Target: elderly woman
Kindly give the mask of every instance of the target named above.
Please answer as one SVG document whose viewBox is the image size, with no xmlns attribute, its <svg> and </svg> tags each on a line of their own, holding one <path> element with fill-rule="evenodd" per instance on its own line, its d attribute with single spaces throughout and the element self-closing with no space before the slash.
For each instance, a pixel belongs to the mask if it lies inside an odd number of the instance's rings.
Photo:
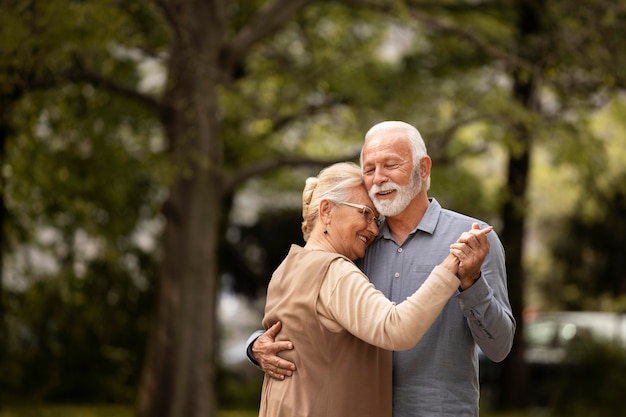
<svg viewBox="0 0 626 417">
<path fill-rule="evenodd" d="M 265 417 L 329 416 L 346 417 L 391 417 L 392 369 L 392 351 L 408 349 L 417 343 L 435 320 L 450 297 L 458 289 L 460 282 L 455 274 L 467 248 L 461 243 L 454 243 L 446 259 L 434 269 L 426 282 L 412 295 L 398 305 L 389 301 L 352 262 L 364 255 L 366 249 L 378 234 L 377 214 L 364 186 L 360 170 L 355 164 L 339 163 L 323 169 L 318 177 L 307 179 L 303 195 L 303 218 L 302 229 L 306 246 L 292 245 L 288 255 L 274 273 L 269 284 L 263 324 L 266 330 L 280 319 L 283 327 L 276 340 L 290 340 L 295 348 L 280 355 L 295 363 L 297 370 L 292 377 L 280 380 L 266 376 L 263 383 L 259 415 Z"/>
</svg>

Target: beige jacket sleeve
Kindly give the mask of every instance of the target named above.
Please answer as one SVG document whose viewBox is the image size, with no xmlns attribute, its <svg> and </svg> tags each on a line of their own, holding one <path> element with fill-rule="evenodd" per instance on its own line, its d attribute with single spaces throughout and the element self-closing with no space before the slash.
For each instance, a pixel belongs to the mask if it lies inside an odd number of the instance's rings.
<svg viewBox="0 0 626 417">
<path fill-rule="evenodd" d="M 343 259 L 338 259 L 331 264 L 328 274 L 321 287 L 317 308 L 322 322 L 329 330 L 338 332 L 344 329 L 359 338 L 373 345 L 390 350 L 405 350 L 414 346 L 422 337 L 440 313 L 451 296 L 458 288 L 460 282 L 456 276 L 446 269 L 440 266 L 435 267 L 426 281 L 415 293 L 397 305 L 384 296 L 355 265 Z"/>
</svg>

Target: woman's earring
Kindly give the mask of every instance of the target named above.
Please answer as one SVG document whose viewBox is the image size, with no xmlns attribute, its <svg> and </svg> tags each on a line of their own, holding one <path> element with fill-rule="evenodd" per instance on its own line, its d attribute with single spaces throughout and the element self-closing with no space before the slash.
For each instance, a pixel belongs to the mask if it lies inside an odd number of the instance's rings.
<svg viewBox="0 0 626 417">
<path fill-rule="evenodd" d="M 328 230 L 326 228 L 323 233 L 326 235 L 328 234 Z"/>
</svg>

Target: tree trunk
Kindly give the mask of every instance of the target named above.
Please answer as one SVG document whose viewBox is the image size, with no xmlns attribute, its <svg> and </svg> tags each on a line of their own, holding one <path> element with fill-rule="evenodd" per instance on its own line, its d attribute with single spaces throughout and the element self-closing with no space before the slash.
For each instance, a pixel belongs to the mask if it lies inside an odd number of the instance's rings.
<svg viewBox="0 0 626 417">
<path fill-rule="evenodd" d="M 174 31 L 168 67 L 168 81 L 164 104 L 169 108 L 163 118 L 172 159 L 178 174 L 170 189 L 169 197 L 163 208 L 166 224 L 163 239 L 158 308 L 150 341 L 138 398 L 138 417 L 210 417 L 216 415 L 215 380 L 215 358 L 217 281 L 217 246 L 221 205 L 221 183 L 222 151 L 218 137 L 217 73 L 219 52 L 223 30 L 223 15 L 220 1 L 172 1 L 161 3 Z"/>
<path fill-rule="evenodd" d="M 5 224 L 7 216 L 7 210 L 5 202 L 6 179 L 4 174 L 0 172 L 0 340 L 7 340 L 7 326 L 5 305 L 4 276 L 4 257 L 7 242 L 5 230 Z M 11 133 L 11 129 L 8 122 L 4 117 L 0 116 L 0 165 L 3 167 L 6 159 L 6 142 Z M 0 98 L 0 108 L 4 108 L 5 114 L 9 114 L 7 100 Z M 6 343 L 2 343 L 0 350 L 0 358 L 4 357 Z"/>
<path fill-rule="evenodd" d="M 517 321 L 517 328 L 511 352 L 503 362 L 500 385 L 502 387 L 498 404 L 502 409 L 520 409 L 528 406 L 528 372 L 524 355 L 525 347 L 524 338 L 523 311 L 525 304 L 524 290 L 523 241 L 527 202 L 527 192 L 530 167 L 530 156 L 532 148 L 532 136 L 531 127 L 523 122 L 516 122 L 513 131 L 513 144 L 510 148 L 508 167 L 507 187 L 509 191 L 503 207 L 503 220 L 504 224 L 502 238 L 507 254 L 506 260 L 509 292 L 513 313 Z M 519 13 L 518 28 L 518 48 L 523 58 L 531 62 L 537 62 L 533 58 L 539 52 L 533 42 L 541 31 L 541 22 L 542 12 L 545 8 L 542 0 L 519 0 L 516 5 Z M 512 75 L 514 100 L 529 111 L 538 112 L 535 87 L 535 76 L 526 69 L 517 68 Z"/>
<path fill-rule="evenodd" d="M 500 398 L 495 401 L 498 409 L 518 409 L 525 408 L 527 404 L 528 375 L 524 357 L 524 331 L 522 323 L 522 316 L 524 301 L 523 237 L 524 233 L 526 198 L 526 192 L 528 180 L 530 153 L 530 135 L 528 129 L 520 125 L 514 141 L 524 149 L 516 154 L 511 151 L 508 163 L 508 172 L 507 183 L 509 192 L 503 208 L 503 230 L 501 236 L 506 252 L 506 262 L 509 296 L 513 314 L 517 321 L 517 326 L 513 345 L 510 353 L 502 363 Z"/>
</svg>

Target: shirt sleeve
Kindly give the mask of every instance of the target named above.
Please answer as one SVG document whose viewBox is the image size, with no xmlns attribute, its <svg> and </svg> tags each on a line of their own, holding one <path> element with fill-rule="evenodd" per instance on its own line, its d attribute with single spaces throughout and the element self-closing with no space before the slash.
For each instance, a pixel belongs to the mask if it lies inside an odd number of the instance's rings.
<svg viewBox="0 0 626 417">
<path fill-rule="evenodd" d="M 259 364 L 256 360 L 252 352 L 252 348 L 254 343 L 258 337 L 262 335 L 265 332 L 262 330 L 257 330 L 249 336 L 246 342 L 246 355 L 249 361 L 255 366 L 259 369 L 261 369 Z"/>
<path fill-rule="evenodd" d="M 340 331 L 344 329 L 368 343 L 389 350 L 405 350 L 414 346 L 422 337 L 437 317 L 451 296 L 457 289 L 460 282 L 456 276 L 441 266 L 436 266 L 424 284 L 403 302 L 396 305 L 387 298 L 369 282 L 368 278 L 353 264 L 342 259 L 338 259 L 331 264 L 328 275 L 322 284 L 317 309 L 323 323 L 330 331 Z"/>
<path fill-rule="evenodd" d="M 463 313 L 466 318 L 471 332 L 475 341 L 488 358 L 496 362 L 502 361 L 508 354 L 512 347 L 516 324 L 511 308 L 508 296 L 504 249 L 496 233 L 493 231 L 487 235 L 490 240 L 490 252 L 485 259 L 481 269 L 481 277 L 469 288 L 460 293 L 458 297 Z"/>
</svg>

